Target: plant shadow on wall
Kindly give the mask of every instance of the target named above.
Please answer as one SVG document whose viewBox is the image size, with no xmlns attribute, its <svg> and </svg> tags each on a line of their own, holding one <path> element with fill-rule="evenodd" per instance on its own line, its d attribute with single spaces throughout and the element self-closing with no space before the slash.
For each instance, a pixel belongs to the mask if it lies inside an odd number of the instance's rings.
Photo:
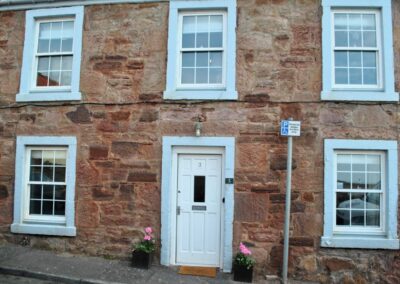
<svg viewBox="0 0 400 284">
<path fill-rule="evenodd" d="M 145 236 L 144 234 L 143 240 L 135 244 L 132 253 L 132 266 L 137 268 L 148 269 L 150 268 L 153 258 L 156 246 L 156 243 L 153 236 L 152 235 L 153 231 L 151 227 L 146 227 L 144 231 L 145 231 Z"/>
<path fill-rule="evenodd" d="M 241 242 L 239 247 L 239 251 L 234 258 L 233 267 L 234 277 L 234 281 L 247 282 L 251 283 L 252 282 L 253 272 L 253 266 L 254 268 L 255 261 L 251 256 L 251 251 Z"/>
</svg>

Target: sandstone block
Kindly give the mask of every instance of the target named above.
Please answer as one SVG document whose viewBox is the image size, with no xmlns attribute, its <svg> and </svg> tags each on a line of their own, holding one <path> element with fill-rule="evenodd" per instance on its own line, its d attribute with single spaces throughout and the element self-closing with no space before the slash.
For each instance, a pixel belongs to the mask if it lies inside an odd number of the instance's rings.
<svg viewBox="0 0 400 284">
<path fill-rule="evenodd" d="M 128 177 L 128 181 L 131 182 L 157 182 L 157 174 L 148 172 L 131 172 Z"/>
<path fill-rule="evenodd" d="M 355 268 L 355 265 L 351 258 L 337 257 L 326 257 L 323 259 L 323 263 L 330 272 L 335 272 L 345 270 L 351 270 Z"/>
<path fill-rule="evenodd" d="M 74 123 L 83 124 L 91 123 L 90 114 L 88 110 L 85 106 L 79 106 L 75 111 L 69 112 L 65 115 Z"/>
<path fill-rule="evenodd" d="M 100 160 L 107 159 L 108 155 L 108 147 L 106 146 L 95 145 L 89 147 L 89 159 L 94 160 Z"/>
</svg>

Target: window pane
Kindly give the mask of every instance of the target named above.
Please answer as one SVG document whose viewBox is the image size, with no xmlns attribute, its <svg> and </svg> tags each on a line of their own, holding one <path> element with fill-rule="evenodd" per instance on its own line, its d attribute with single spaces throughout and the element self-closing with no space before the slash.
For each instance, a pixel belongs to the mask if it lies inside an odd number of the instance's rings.
<svg viewBox="0 0 400 284">
<path fill-rule="evenodd" d="M 348 66 L 347 55 L 347 51 L 335 51 L 335 67 L 346 67 Z"/>
<path fill-rule="evenodd" d="M 363 29 L 366 30 L 376 30 L 375 14 L 363 14 Z"/>
<path fill-rule="evenodd" d="M 337 173 L 337 189 L 350 189 L 351 187 L 351 174 L 349 173 L 343 173 L 339 172 L 341 173 Z"/>
<path fill-rule="evenodd" d="M 369 69 L 364 69 L 363 80 L 364 80 L 364 84 L 369 85 L 376 85 L 377 83 L 377 76 L 376 69 L 374 68 L 367 68 Z"/>
<path fill-rule="evenodd" d="M 202 48 L 209 47 L 208 41 L 209 33 L 209 16 L 198 16 L 197 19 L 197 24 L 196 43 L 196 47 L 198 48 Z"/>
<path fill-rule="evenodd" d="M 60 52 L 61 48 L 61 39 L 57 38 L 59 39 L 51 39 L 50 44 L 50 52 Z"/>
<path fill-rule="evenodd" d="M 56 185 L 55 188 L 55 199 L 58 200 L 65 200 L 66 198 L 66 186 L 64 185 Z"/>
<path fill-rule="evenodd" d="M 205 202 L 205 176 L 194 176 L 194 202 Z"/>
<path fill-rule="evenodd" d="M 215 67 L 222 67 L 222 52 L 210 52 L 210 66 Z"/>
<path fill-rule="evenodd" d="M 348 84 L 348 69 L 346 68 L 335 68 L 335 83 L 338 84 Z"/>
<path fill-rule="evenodd" d="M 196 66 L 199 67 L 208 67 L 208 52 L 197 52 L 196 55 Z"/>
<path fill-rule="evenodd" d="M 41 201 L 32 200 L 30 201 L 29 214 L 41 214 Z"/>
<path fill-rule="evenodd" d="M 49 86 L 58 86 L 61 84 L 59 83 L 60 77 L 60 71 L 54 71 L 49 73 Z"/>
<path fill-rule="evenodd" d="M 38 150 L 32 150 L 31 153 L 31 163 L 30 161 L 31 166 L 34 165 L 41 165 L 42 163 L 42 151 Z"/>
<path fill-rule="evenodd" d="M 366 67 L 376 67 L 376 52 L 372 51 L 373 52 L 363 52 L 363 66 Z"/>
<path fill-rule="evenodd" d="M 61 77 L 60 86 L 70 86 L 71 84 L 71 80 L 72 72 L 70 71 L 62 71 L 61 73 Z"/>
<path fill-rule="evenodd" d="M 65 202 L 61 202 L 57 201 L 55 202 L 54 215 L 65 215 Z"/>
<path fill-rule="evenodd" d="M 50 166 L 54 165 L 54 151 L 43 151 L 43 165 Z"/>
<path fill-rule="evenodd" d="M 51 167 L 45 167 L 47 166 L 43 167 L 43 172 L 42 181 L 54 181 L 53 176 L 53 169 L 55 168 Z"/>
<path fill-rule="evenodd" d="M 42 197 L 42 185 L 39 185 L 34 184 L 30 185 L 30 198 L 33 199 L 41 199 Z"/>
<path fill-rule="evenodd" d="M 62 69 L 61 68 L 61 56 L 54 56 L 50 58 L 50 69 L 53 71 Z"/>
<path fill-rule="evenodd" d="M 40 23 L 39 28 L 39 37 L 38 48 L 38 52 L 48 52 L 49 50 L 50 35 L 51 25 L 50 23 Z"/>
<path fill-rule="evenodd" d="M 367 176 L 367 189 L 381 189 L 381 174 L 379 173 L 368 173 Z"/>
<path fill-rule="evenodd" d="M 340 171 L 350 171 L 351 169 L 351 156 L 349 155 L 337 155 L 337 170 Z"/>
<path fill-rule="evenodd" d="M 33 181 L 41 181 L 41 167 L 30 167 L 30 179 L 28 180 Z"/>
<path fill-rule="evenodd" d="M 352 67 L 361 67 L 361 52 L 357 51 L 352 51 L 350 52 L 349 53 L 349 66 Z"/>
<path fill-rule="evenodd" d="M 350 206 L 350 194 L 348 193 L 338 192 L 336 195 L 336 207 L 342 209 L 349 208 Z"/>
<path fill-rule="evenodd" d="M 367 209 L 379 209 L 380 207 L 380 194 L 378 193 L 366 193 L 366 198 L 367 204 L 366 202 Z"/>
<path fill-rule="evenodd" d="M 366 159 L 365 155 L 352 155 L 352 170 L 355 171 L 365 171 L 366 169 L 365 165 Z"/>
<path fill-rule="evenodd" d="M 72 61 L 73 57 L 71 56 L 62 56 L 62 70 L 67 71 L 71 71 L 72 69 Z"/>
<path fill-rule="evenodd" d="M 364 226 L 365 212 L 364 210 L 351 210 L 351 225 L 354 226 Z"/>
<path fill-rule="evenodd" d="M 350 68 L 349 71 L 350 78 L 349 79 L 349 83 L 352 84 L 362 84 L 362 73 L 361 68 Z"/>
<path fill-rule="evenodd" d="M 43 205 L 42 212 L 43 215 L 53 215 L 53 201 L 43 201 Z"/>
<path fill-rule="evenodd" d="M 53 168 L 55 169 L 55 181 L 58 182 L 65 182 L 65 176 L 66 168 L 64 167 L 57 167 Z"/>
<path fill-rule="evenodd" d="M 219 15 L 217 16 L 210 16 L 210 47 L 221 47 L 223 46 L 222 42 L 223 34 L 223 17 Z"/>
<path fill-rule="evenodd" d="M 347 14 L 339 13 L 335 13 L 334 18 L 335 30 L 346 30 L 347 28 Z"/>
<path fill-rule="evenodd" d="M 361 32 L 357 31 L 350 31 L 349 34 L 349 46 L 352 47 L 360 47 L 362 46 L 361 41 Z"/>
<path fill-rule="evenodd" d="M 366 159 L 367 165 L 367 171 L 381 172 L 380 171 L 380 155 L 367 155 Z"/>
<path fill-rule="evenodd" d="M 195 46 L 195 20 L 196 20 L 195 16 L 184 16 L 183 19 L 183 26 L 182 43 L 182 47 L 185 48 L 194 48 Z"/>
<path fill-rule="evenodd" d="M 336 213 L 336 225 L 340 226 L 341 225 L 348 225 L 351 223 L 349 222 L 350 216 L 350 211 L 348 210 L 337 210 Z"/>
<path fill-rule="evenodd" d="M 62 48 L 62 52 L 72 52 L 73 43 L 73 39 L 62 39 L 61 42 Z"/>
<path fill-rule="evenodd" d="M 181 80 L 182 84 L 194 84 L 194 68 L 182 68 L 182 76 Z"/>
<path fill-rule="evenodd" d="M 361 14 L 349 14 L 349 30 L 361 30 Z"/>
<path fill-rule="evenodd" d="M 54 195 L 54 186 L 52 185 L 43 185 L 43 199 L 53 199 Z"/>
<path fill-rule="evenodd" d="M 73 39 L 73 22 L 71 21 L 67 21 L 69 22 L 63 22 L 63 33 L 62 46 L 61 50 L 64 52 L 70 52 L 72 51 Z"/>
<path fill-rule="evenodd" d="M 50 48 L 50 52 L 60 52 L 61 50 L 61 36 L 62 26 L 62 22 L 53 22 L 51 25 L 51 35 Z"/>
<path fill-rule="evenodd" d="M 209 83 L 208 82 L 208 69 L 206 68 L 197 68 L 196 71 L 196 83 L 201 84 Z"/>
<path fill-rule="evenodd" d="M 366 188 L 365 183 L 366 185 L 365 174 L 366 173 L 354 173 L 353 171 L 352 176 L 352 189 L 364 189 Z"/>
<path fill-rule="evenodd" d="M 209 70 L 210 74 L 210 82 L 208 83 L 215 84 L 221 84 L 222 82 L 222 68 L 212 68 Z"/>
<path fill-rule="evenodd" d="M 367 211 L 366 212 L 366 225 L 369 226 L 375 226 L 379 227 L 380 225 L 380 211 L 374 210 L 369 210 Z"/>
<path fill-rule="evenodd" d="M 48 79 L 49 73 L 47 72 L 38 72 L 37 75 L 37 79 L 36 86 L 40 87 L 44 86 L 48 86 L 48 82 L 49 78 Z"/>
<path fill-rule="evenodd" d="M 338 47 L 347 47 L 348 45 L 348 32 L 344 31 L 336 31 L 335 34 L 335 46 Z"/>
<path fill-rule="evenodd" d="M 376 47 L 377 45 L 376 36 L 376 32 L 374 31 L 366 31 L 364 32 L 363 33 L 363 46 L 366 47 Z"/>
<path fill-rule="evenodd" d="M 364 199 L 365 199 L 364 193 L 351 193 L 351 208 L 354 209 L 364 209 L 365 207 L 365 203 Z"/>
<path fill-rule="evenodd" d="M 38 71 L 48 71 L 49 69 L 49 59 L 51 58 L 47 57 L 39 57 L 38 60 Z"/>
<path fill-rule="evenodd" d="M 55 165 L 61 166 L 65 166 L 66 164 L 66 151 L 55 151 Z"/>
<path fill-rule="evenodd" d="M 182 55 L 182 66 L 185 67 L 194 67 L 195 65 L 195 52 L 184 52 Z"/>
</svg>

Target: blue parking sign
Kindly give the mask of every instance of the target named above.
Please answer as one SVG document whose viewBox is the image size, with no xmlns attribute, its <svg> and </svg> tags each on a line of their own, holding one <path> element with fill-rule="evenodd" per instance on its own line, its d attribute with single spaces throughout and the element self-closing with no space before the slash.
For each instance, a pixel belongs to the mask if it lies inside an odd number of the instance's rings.
<svg viewBox="0 0 400 284">
<path fill-rule="evenodd" d="M 284 136 L 288 136 L 289 132 L 289 121 L 285 120 L 282 120 L 281 123 L 281 135 Z"/>
</svg>

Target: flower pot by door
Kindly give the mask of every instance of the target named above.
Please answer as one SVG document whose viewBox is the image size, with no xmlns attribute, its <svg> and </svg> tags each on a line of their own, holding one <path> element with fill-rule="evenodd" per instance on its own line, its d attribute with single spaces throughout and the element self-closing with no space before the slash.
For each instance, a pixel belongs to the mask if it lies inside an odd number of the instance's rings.
<svg viewBox="0 0 400 284">
<path fill-rule="evenodd" d="M 132 266 L 137 268 L 148 269 L 150 268 L 152 262 L 152 258 L 153 254 L 152 253 L 148 253 L 141 251 L 133 251 L 132 254 Z"/>
<path fill-rule="evenodd" d="M 233 270 L 234 272 L 234 281 L 246 282 L 251 283 L 252 281 L 253 271 L 253 267 L 252 267 L 249 269 L 245 266 L 234 264 Z"/>
</svg>

